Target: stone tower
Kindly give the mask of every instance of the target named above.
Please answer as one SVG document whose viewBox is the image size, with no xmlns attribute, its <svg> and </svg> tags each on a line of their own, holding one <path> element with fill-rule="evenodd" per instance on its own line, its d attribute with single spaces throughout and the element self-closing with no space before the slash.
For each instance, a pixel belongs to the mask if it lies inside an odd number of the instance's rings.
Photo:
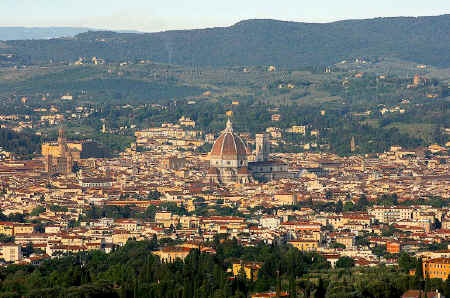
<svg viewBox="0 0 450 298">
<path fill-rule="evenodd" d="M 353 136 L 352 136 L 350 144 L 350 148 L 351 152 L 354 152 L 356 149 L 355 137 Z"/>
<path fill-rule="evenodd" d="M 269 159 L 270 151 L 270 143 L 267 133 L 262 133 L 264 134 L 256 134 L 256 161 L 259 162 L 266 161 Z"/>
</svg>

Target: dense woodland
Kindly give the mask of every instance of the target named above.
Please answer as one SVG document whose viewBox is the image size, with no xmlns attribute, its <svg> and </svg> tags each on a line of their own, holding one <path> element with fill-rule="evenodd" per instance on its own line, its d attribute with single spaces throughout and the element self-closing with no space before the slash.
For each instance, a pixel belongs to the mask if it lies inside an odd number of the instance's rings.
<svg viewBox="0 0 450 298">
<path fill-rule="evenodd" d="M 28 131 L 18 133 L 8 129 L 0 128 L 0 147 L 9 152 L 13 152 L 18 155 L 24 157 L 31 157 L 33 153 L 40 152 L 40 146 L 41 138 L 32 132 Z"/>
</svg>

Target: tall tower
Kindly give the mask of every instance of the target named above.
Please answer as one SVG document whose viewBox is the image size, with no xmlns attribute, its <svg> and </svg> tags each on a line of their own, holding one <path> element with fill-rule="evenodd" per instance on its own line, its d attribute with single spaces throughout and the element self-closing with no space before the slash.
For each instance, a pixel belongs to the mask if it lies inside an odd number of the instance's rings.
<svg viewBox="0 0 450 298">
<path fill-rule="evenodd" d="M 59 127 L 58 134 L 58 144 L 61 145 L 65 143 L 64 131 L 62 127 L 60 129 Z"/>
<path fill-rule="evenodd" d="M 268 136 L 266 133 L 262 133 L 264 134 L 256 134 L 256 160 L 257 162 L 266 161 L 269 159 L 270 151 L 270 144 Z"/>
<path fill-rule="evenodd" d="M 352 136 L 350 144 L 350 148 L 351 152 L 354 152 L 356 149 L 355 138 L 356 137 Z"/>
</svg>

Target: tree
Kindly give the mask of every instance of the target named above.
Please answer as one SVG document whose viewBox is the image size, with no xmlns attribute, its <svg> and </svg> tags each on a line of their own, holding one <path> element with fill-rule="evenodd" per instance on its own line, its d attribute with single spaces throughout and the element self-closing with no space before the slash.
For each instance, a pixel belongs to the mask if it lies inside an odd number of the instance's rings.
<svg viewBox="0 0 450 298">
<path fill-rule="evenodd" d="M 333 248 L 345 249 L 346 247 L 344 244 L 336 242 L 334 242 L 330 244 L 330 247 Z"/>
<path fill-rule="evenodd" d="M 159 191 L 155 190 L 154 191 L 150 191 L 148 194 L 147 199 L 152 200 L 158 200 L 162 195 Z"/>
<path fill-rule="evenodd" d="M 340 200 L 338 200 L 337 204 L 336 202 L 335 212 L 338 213 L 342 213 L 343 209 L 343 202 Z"/>
<path fill-rule="evenodd" d="M 336 263 L 336 268 L 351 268 L 355 266 L 355 262 L 352 257 L 343 256 L 338 259 Z"/>
<path fill-rule="evenodd" d="M 447 277 L 444 288 L 444 296 L 446 297 L 450 297 L 450 275 L 448 276 Z"/>
<path fill-rule="evenodd" d="M 326 287 L 322 278 L 319 278 L 319 279 L 316 291 L 314 297 L 317 298 L 324 298 L 326 294 Z"/>
<path fill-rule="evenodd" d="M 289 280 L 289 298 L 296 298 L 297 296 L 296 284 L 294 275 L 290 275 Z"/>
<path fill-rule="evenodd" d="M 36 207 L 32 210 L 31 215 L 33 216 L 37 216 L 41 213 L 45 212 L 46 211 L 45 207 L 41 206 L 37 206 L 39 207 Z"/>
<path fill-rule="evenodd" d="M 350 201 L 346 201 L 348 202 L 345 202 L 343 209 L 344 212 L 348 212 L 353 210 L 354 206 L 354 204 Z"/>
<path fill-rule="evenodd" d="M 367 198 L 365 194 L 362 194 L 357 203 L 355 207 L 355 209 L 356 209 L 361 211 L 366 210 L 367 206 L 369 206 L 370 203 Z"/>
<path fill-rule="evenodd" d="M 402 252 L 398 260 L 399 267 L 402 271 L 407 272 L 416 267 L 417 259 L 404 252 Z"/>
<path fill-rule="evenodd" d="M 414 285 L 416 289 L 423 289 L 424 286 L 423 281 L 424 281 L 423 274 L 423 266 L 422 261 L 420 258 L 417 260 L 415 273 L 414 280 L 415 285 Z"/>
</svg>

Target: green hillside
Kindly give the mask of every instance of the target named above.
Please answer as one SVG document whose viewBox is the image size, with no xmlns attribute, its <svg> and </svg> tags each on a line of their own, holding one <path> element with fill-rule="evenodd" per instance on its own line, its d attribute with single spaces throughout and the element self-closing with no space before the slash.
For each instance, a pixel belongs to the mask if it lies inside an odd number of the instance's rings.
<svg viewBox="0 0 450 298">
<path fill-rule="evenodd" d="M 0 49 L 0 53 L 15 54 L 14 59 L 19 63 L 73 62 L 80 57 L 100 57 L 112 62 L 143 59 L 172 64 L 206 66 L 259 65 L 274 65 L 291 68 L 308 65 L 329 65 L 350 57 L 360 57 L 375 58 L 380 56 L 397 58 L 409 61 L 443 67 L 450 67 L 450 15 L 427 17 L 409 17 L 379 18 L 364 20 L 349 20 L 323 24 L 288 22 L 272 20 L 249 20 L 240 22 L 230 27 L 195 30 L 184 30 L 142 34 L 105 32 L 92 32 L 82 33 L 73 38 L 65 38 L 46 40 L 6 41 Z"/>
</svg>

